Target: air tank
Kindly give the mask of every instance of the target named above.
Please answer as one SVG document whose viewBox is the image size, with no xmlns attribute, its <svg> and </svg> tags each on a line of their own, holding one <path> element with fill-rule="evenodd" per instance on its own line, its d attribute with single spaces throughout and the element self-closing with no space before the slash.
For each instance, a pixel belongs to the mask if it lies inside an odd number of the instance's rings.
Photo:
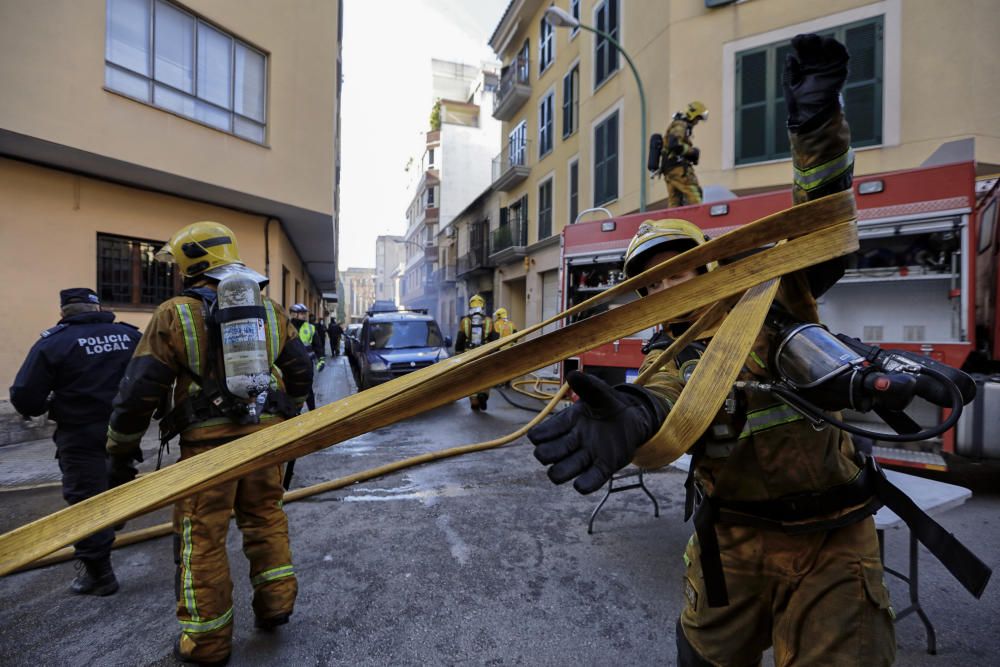
<svg viewBox="0 0 1000 667">
<path fill-rule="evenodd" d="M 259 286 L 254 278 L 246 274 L 232 273 L 221 280 L 218 286 L 218 304 L 221 339 L 226 385 L 230 393 L 241 398 L 254 401 L 268 389 L 270 381 L 270 372 L 267 350 L 266 327 L 266 315 Z"/>
</svg>

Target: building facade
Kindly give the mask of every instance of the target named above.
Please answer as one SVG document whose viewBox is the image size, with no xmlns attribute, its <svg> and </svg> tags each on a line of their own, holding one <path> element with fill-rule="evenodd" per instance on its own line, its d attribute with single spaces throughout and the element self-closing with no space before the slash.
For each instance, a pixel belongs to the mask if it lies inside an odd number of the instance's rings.
<svg viewBox="0 0 1000 667">
<path fill-rule="evenodd" d="M 498 78 L 494 66 L 487 63 L 479 67 L 436 60 L 432 63 L 432 90 L 435 101 L 431 121 L 420 162 L 420 177 L 407 212 L 407 230 L 404 236 L 406 255 L 405 269 L 401 291 L 405 307 L 426 309 L 447 329 L 456 320 L 455 257 L 455 232 L 451 224 L 456 215 L 487 186 L 490 180 L 490 159 L 497 149 L 501 123 L 489 115 Z"/>
<path fill-rule="evenodd" d="M 376 300 L 390 300 L 399 305 L 400 301 L 399 268 L 404 265 L 405 255 L 404 238 L 401 236 L 383 235 L 376 238 L 375 296 Z"/>
<path fill-rule="evenodd" d="M 584 209 L 601 206 L 615 216 L 638 210 L 644 183 L 650 208 L 664 208 L 666 193 L 663 180 L 650 181 L 642 154 L 650 133 L 664 131 L 673 113 L 697 98 L 708 106 L 710 118 L 695 128 L 694 142 L 700 149 L 699 182 L 743 194 L 788 187 L 792 178 L 780 73 L 793 35 L 816 32 L 837 36 L 851 51 L 851 73 L 844 91 L 845 107 L 852 129 L 858 175 L 917 166 L 945 141 L 973 137 L 981 173 L 995 171 L 1000 163 L 1000 117 L 994 85 L 1000 66 L 987 56 L 1000 15 L 1000 3 L 839 0 L 819 3 L 778 0 L 713 1 L 699 0 L 511 0 L 489 41 L 503 64 L 493 115 L 503 122 L 503 147 L 493 162 L 492 186 L 500 193 L 500 213 L 491 225 L 490 261 L 496 265 L 495 296 L 504 303 L 523 298 L 529 325 L 558 311 L 558 236 Z M 615 38 L 631 57 L 642 80 L 646 98 L 647 128 L 642 130 L 638 88 L 627 63 L 610 42 L 585 29 L 553 28 L 542 17 L 552 4 Z"/>
<path fill-rule="evenodd" d="M 0 352 L 0 397 L 4 397 L 18 367 L 40 331 L 56 323 L 59 289 L 74 286 L 93 287 L 122 320 L 144 327 L 157 304 L 180 291 L 180 276 L 169 266 L 153 262 L 153 254 L 180 227 L 201 220 L 220 221 L 235 230 L 244 262 L 271 278 L 265 293 L 287 307 L 300 300 L 319 310 L 323 291 L 336 291 L 336 213 L 339 153 L 340 2 L 280 7 L 265 0 L 186 0 L 183 5 L 167 0 L 15 0 L 0 4 L 0 88 L 5 91 L 0 106 L 0 292 L 17 317 L 7 318 L 0 328 L 6 344 Z"/>
<path fill-rule="evenodd" d="M 342 293 L 340 303 L 344 310 L 345 324 L 361 322 L 365 316 L 368 309 L 372 307 L 376 292 L 376 270 L 369 268 L 358 268 L 352 267 L 341 272 L 341 279 Z"/>
</svg>

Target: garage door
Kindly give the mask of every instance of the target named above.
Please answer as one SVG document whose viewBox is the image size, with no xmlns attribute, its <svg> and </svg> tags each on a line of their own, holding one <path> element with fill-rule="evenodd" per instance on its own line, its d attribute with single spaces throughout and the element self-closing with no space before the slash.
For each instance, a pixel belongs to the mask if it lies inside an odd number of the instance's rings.
<svg viewBox="0 0 1000 667">
<path fill-rule="evenodd" d="M 559 285 L 559 270 L 552 270 L 541 273 L 542 283 L 542 317 L 543 321 L 548 319 L 556 315 L 560 312 Z M 558 376 L 560 367 L 556 364 L 538 371 L 547 375 Z M 558 328 L 555 324 L 544 328 L 543 332 L 547 333 Z"/>
</svg>

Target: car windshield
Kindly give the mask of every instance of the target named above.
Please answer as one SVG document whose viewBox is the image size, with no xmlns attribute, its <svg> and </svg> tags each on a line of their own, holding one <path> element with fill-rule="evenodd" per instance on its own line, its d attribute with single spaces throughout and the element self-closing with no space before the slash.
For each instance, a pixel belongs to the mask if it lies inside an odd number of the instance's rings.
<svg viewBox="0 0 1000 667">
<path fill-rule="evenodd" d="M 443 341 L 440 331 L 436 323 L 432 321 L 417 320 L 415 321 L 400 321 L 374 322 L 370 323 L 369 340 L 373 343 L 371 347 L 375 349 L 394 349 L 432 347 L 443 347 Z"/>
</svg>

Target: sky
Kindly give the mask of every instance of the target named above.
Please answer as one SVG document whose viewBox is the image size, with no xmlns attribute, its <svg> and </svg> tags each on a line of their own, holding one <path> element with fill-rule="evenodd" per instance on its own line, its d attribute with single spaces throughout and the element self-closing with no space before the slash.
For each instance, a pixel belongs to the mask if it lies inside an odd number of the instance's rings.
<svg viewBox="0 0 1000 667">
<path fill-rule="evenodd" d="M 408 189 L 410 179 L 405 169 L 409 156 L 419 158 L 432 104 L 430 62 L 434 58 L 474 64 L 497 59 L 487 43 L 509 0 L 344 0 L 343 79 L 341 118 L 341 194 L 339 268 L 375 266 L 375 238 L 384 234 L 404 234 L 406 225 L 405 212 L 412 194 Z"/>
</svg>

